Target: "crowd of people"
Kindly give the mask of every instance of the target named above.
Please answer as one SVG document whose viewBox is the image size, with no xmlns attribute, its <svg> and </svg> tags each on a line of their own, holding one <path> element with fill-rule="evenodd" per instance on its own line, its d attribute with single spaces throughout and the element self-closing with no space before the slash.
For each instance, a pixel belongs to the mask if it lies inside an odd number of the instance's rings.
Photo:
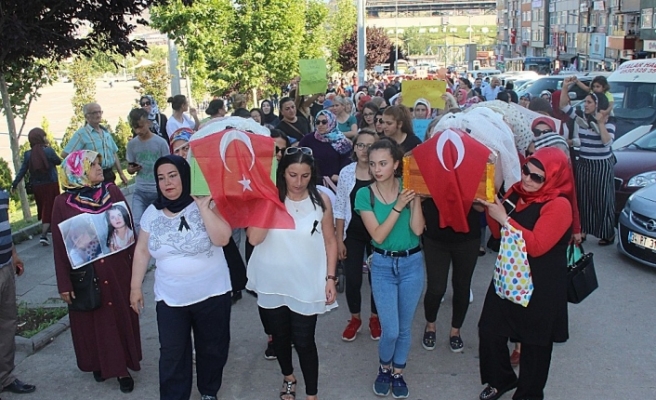
<svg viewBox="0 0 656 400">
<path fill-rule="evenodd" d="M 291 82 L 288 95 L 264 100 L 249 111 L 245 95 L 231 98 L 232 114 L 268 128 L 275 143 L 278 198 L 295 222 L 295 229 L 246 228 L 246 253 L 237 255 L 237 236 L 209 196 L 192 196 L 188 144 L 196 131 L 228 117 L 227 101 L 216 98 L 207 104 L 203 121 L 184 95 L 170 97 L 173 113 L 167 119 L 152 96 L 143 96 L 127 118 L 134 134 L 126 149 L 127 173 L 137 176 L 129 211 L 115 203 L 126 202 L 115 182 L 116 174 L 127 183 L 111 134 L 101 125 L 102 107 L 94 102 L 83 107 L 86 123 L 73 136 L 59 156 L 51 150 L 41 129 L 33 129 L 28 136 L 31 147 L 11 188 L 28 176 L 43 224 L 42 245 L 50 245 L 46 232 L 51 228 L 58 288 L 62 299 L 73 306 L 77 301 L 72 272 L 78 267 L 71 259 L 62 223 L 80 215 L 103 215 L 112 233 L 94 246 L 107 245 L 113 252 L 90 263 L 99 283 L 100 305 L 84 311 L 70 308 L 72 338 L 79 370 L 92 373 L 96 381 L 117 378 L 121 392 L 132 392 L 134 383 L 129 371 L 139 371 L 142 357 L 138 315 L 144 307 L 142 284 L 148 267 L 154 260 L 156 309 L 160 346 L 159 375 L 161 399 L 189 399 L 195 362 L 197 386 L 203 400 L 217 399 L 230 342 L 230 309 L 244 285 L 235 283 L 233 271 L 247 263 L 247 291 L 256 297 L 263 330 L 268 337 L 265 359 L 277 359 L 283 378 L 280 399 L 296 399 L 297 379 L 292 366 L 292 347 L 298 354 L 307 399 L 318 399 L 319 356 L 315 340 L 317 317 L 337 306 L 338 263 L 344 267 L 346 303 L 351 316 L 341 338 L 353 342 L 362 328 L 363 266 L 371 286 L 369 336 L 378 342 L 378 365 L 372 368 L 373 391 L 377 396 L 409 397 L 404 374 L 412 342 L 412 321 L 423 294 L 425 326 L 420 339 L 424 350 L 434 350 L 438 342 L 436 320 L 451 274 L 454 297 L 448 346 L 455 353 L 464 349 L 461 331 L 472 298 L 471 281 L 478 260 L 489 248 L 499 252 L 501 235 L 520 231 L 526 244 L 523 254 L 530 264 L 534 288 L 527 307 L 500 297 L 494 280 L 489 285 L 478 326 L 482 400 L 496 399 L 515 387 L 514 400 L 543 399 L 553 344 L 568 339 L 566 280 L 568 244 L 584 242 L 589 233 L 605 246 L 614 242 L 612 98 L 607 98 L 608 84 L 602 76 L 594 79 L 581 111 L 570 106 L 566 88 L 579 83 L 574 76 L 565 79 L 562 90 L 535 98 L 515 93 L 511 84 L 502 87 L 498 78 L 447 76 L 447 92 L 441 95 L 446 106 L 435 109 L 427 99 L 413 99 L 412 107 L 403 106 L 402 82 L 372 79 L 362 86 L 330 83 L 325 93 L 306 96 L 297 94 L 298 79 Z M 448 130 L 461 130 L 489 148 L 496 158 L 495 202 L 477 198 L 466 214 L 465 230 L 442 223 L 451 210 L 404 187 L 401 175 L 403 157 L 425 141 Z M 13 365 L 0 365 L 0 382 L 6 390 L 23 393 L 36 389 L 12 377 Z M 21 261 L 10 246 L 0 254 L 0 285 L 7 283 L 5 271 L 20 270 Z M 413 119 L 431 119 L 426 132 L 414 132 Z M 520 106 L 542 115 L 530 120 Z M 6 210 L 0 213 L 0 224 L 7 224 Z"/>
</svg>

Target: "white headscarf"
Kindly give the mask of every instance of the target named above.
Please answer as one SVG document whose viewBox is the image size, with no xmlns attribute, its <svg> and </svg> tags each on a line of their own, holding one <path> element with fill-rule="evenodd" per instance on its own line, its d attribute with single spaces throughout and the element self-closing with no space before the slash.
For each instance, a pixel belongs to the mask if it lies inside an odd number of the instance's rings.
<svg viewBox="0 0 656 400">
<path fill-rule="evenodd" d="M 426 119 L 431 119 L 432 115 L 432 111 L 430 102 L 426 99 L 424 98 L 418 98 L 415 102 L 413 108 L 413 109 L 417 107 L 417 105 L 422 104 L 426 106 L 428 110 Z"/>
</svg>

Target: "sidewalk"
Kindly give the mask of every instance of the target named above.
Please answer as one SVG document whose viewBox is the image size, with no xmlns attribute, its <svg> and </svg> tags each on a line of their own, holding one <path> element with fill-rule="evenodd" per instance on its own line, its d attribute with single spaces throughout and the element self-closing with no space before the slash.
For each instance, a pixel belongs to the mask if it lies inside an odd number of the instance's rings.
<svg viewBox="0 0 656 400">
<path fill-rule="evenodd" d="M 551 371 L 545 394 L 549 400 L 628 399 L 653 398 L 656 391 L 656 372 L 653 367 L 656 350 L 653 345 L 654 330 L 653 305 L 656 301 L 656 273 L 650 269 L 637 267 L 618 255 L 613 246 L 599 248 L 594 246 L 600 289 L 580 305 L 570 306 L 570 341 L 554 347 Z M 35 393 L 26 395 L 0 394 L 3 400 L 60 399 L 74 400 L 159 399 L 158 368 L 159 346 L 153 296 L 153 272 L 146 276 L 144 287 L 146 307 L 141 317 L 141 336 L 144 356 L 140 371 L 134 373 L 135 389 L 132 394 L 122 394 L 115 379 L 97 384 L 90 373 L 82 373 L 77 368 L 69 329 L 65 331 L 44 348 L 29 357 L 17 353 L 16 373 L 19 378 L 38 387 Z M 479 260 L 473 279 L 474 300 L 461 331 L 466 350 L 458 354 L 449 351 L 448 338 L 451 314 L 451 289 L 448 290 L 438 316 L 437 348 L 433 351 L 423 350 L 420 341 L 424 326 L 423 303 L 419 305 L 413 324 L 413 341 L 405 376 L 410 389 L 410 399 L 476 400 L 482 388 L 479 376 L 477 324 L 486 290 L 492 274 L 495 257 L 489 253 Z M 371 340 L 366 326 L 369 315 L 369 284 L 363 283 L 363 328 L 356 340 L 350 343 L 341 341 L 341 333 L 350 317 L 344 293 L 338 295 L 339 308 L 319 318 L 316 335 L 320 361 L 319 399 L 376 399 L 371 389 L 377 371 L 377 343 Z M 276 361 L 268 361 L 263 358 L 266 340 L 257 312 L 256 300 L 244 292 L 244 298 L 233 306 L 231 324 L 231 347 L 219 398 L 245 400 L 276 399 L 283 379 Z M 60 302 L 56 286 L 51 247 L 41 247 L 36 238 L 18 245 L 18 251 L 25 263 L 25 274 L 17 279 L 18 300 L 34 304 L 56 304 Z M 305 399 L 301 370 L 295 370 L 298 381 L 297 399 Z M 194 387 L 191 398 L 197 400 L 200 396 Z M 506 394 L 502 399 L 509 400 L 512 395 Z"/>
</svg>

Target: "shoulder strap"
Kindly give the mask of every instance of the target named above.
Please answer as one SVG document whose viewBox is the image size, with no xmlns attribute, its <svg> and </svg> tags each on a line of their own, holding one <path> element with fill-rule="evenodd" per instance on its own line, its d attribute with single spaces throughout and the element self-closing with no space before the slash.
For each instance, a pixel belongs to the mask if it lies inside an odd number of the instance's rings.
<svg viewBox="0 0 656 400">
<path fill-rule="evenodd" d="M 372 188 L 370 183 L 370 185 L 368 187 L 370 195 L 370 204 L 373 211 L 373 209 L 375 205 L 375 196 Z"/>
</svg>

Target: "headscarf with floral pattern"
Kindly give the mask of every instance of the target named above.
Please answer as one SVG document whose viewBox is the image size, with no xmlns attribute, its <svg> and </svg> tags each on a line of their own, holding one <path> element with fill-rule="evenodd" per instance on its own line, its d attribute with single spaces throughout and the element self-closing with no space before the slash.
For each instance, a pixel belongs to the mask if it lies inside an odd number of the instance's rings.
<svg viewBox="0 0 656 400">
<path fill-rule="evenodd" d="M 352 149 L 352 144 L 337 127 L 337 118 L 330 110 L 323 110 L 318 112 L 315 118 L 315 122 L 322 114 L 326 117 L 328 122 L 327 127 L 327 132 L 324 134 L 320 134 L 316 129 L 314 134 L 315 138 L 321 142 L 330 143 L 334 150 L 341 154 L 349 153 Z"/>
<path fill-rule="evenodd" d="M 97 152 L 86 150 L 78 150 L 71 153 L 63 160 L 61 168 L 59 172 L 59 179 L 62 186 L 68 194 L 67 204 L 81 211 L 91 213 L 100 213 L 111 207 L 112 203 L 108 189 L 106 184 L 102 182 L 94 185 L 90 181 L 88 175 L 95 160 L 101 157 Z"/>
</svg>

